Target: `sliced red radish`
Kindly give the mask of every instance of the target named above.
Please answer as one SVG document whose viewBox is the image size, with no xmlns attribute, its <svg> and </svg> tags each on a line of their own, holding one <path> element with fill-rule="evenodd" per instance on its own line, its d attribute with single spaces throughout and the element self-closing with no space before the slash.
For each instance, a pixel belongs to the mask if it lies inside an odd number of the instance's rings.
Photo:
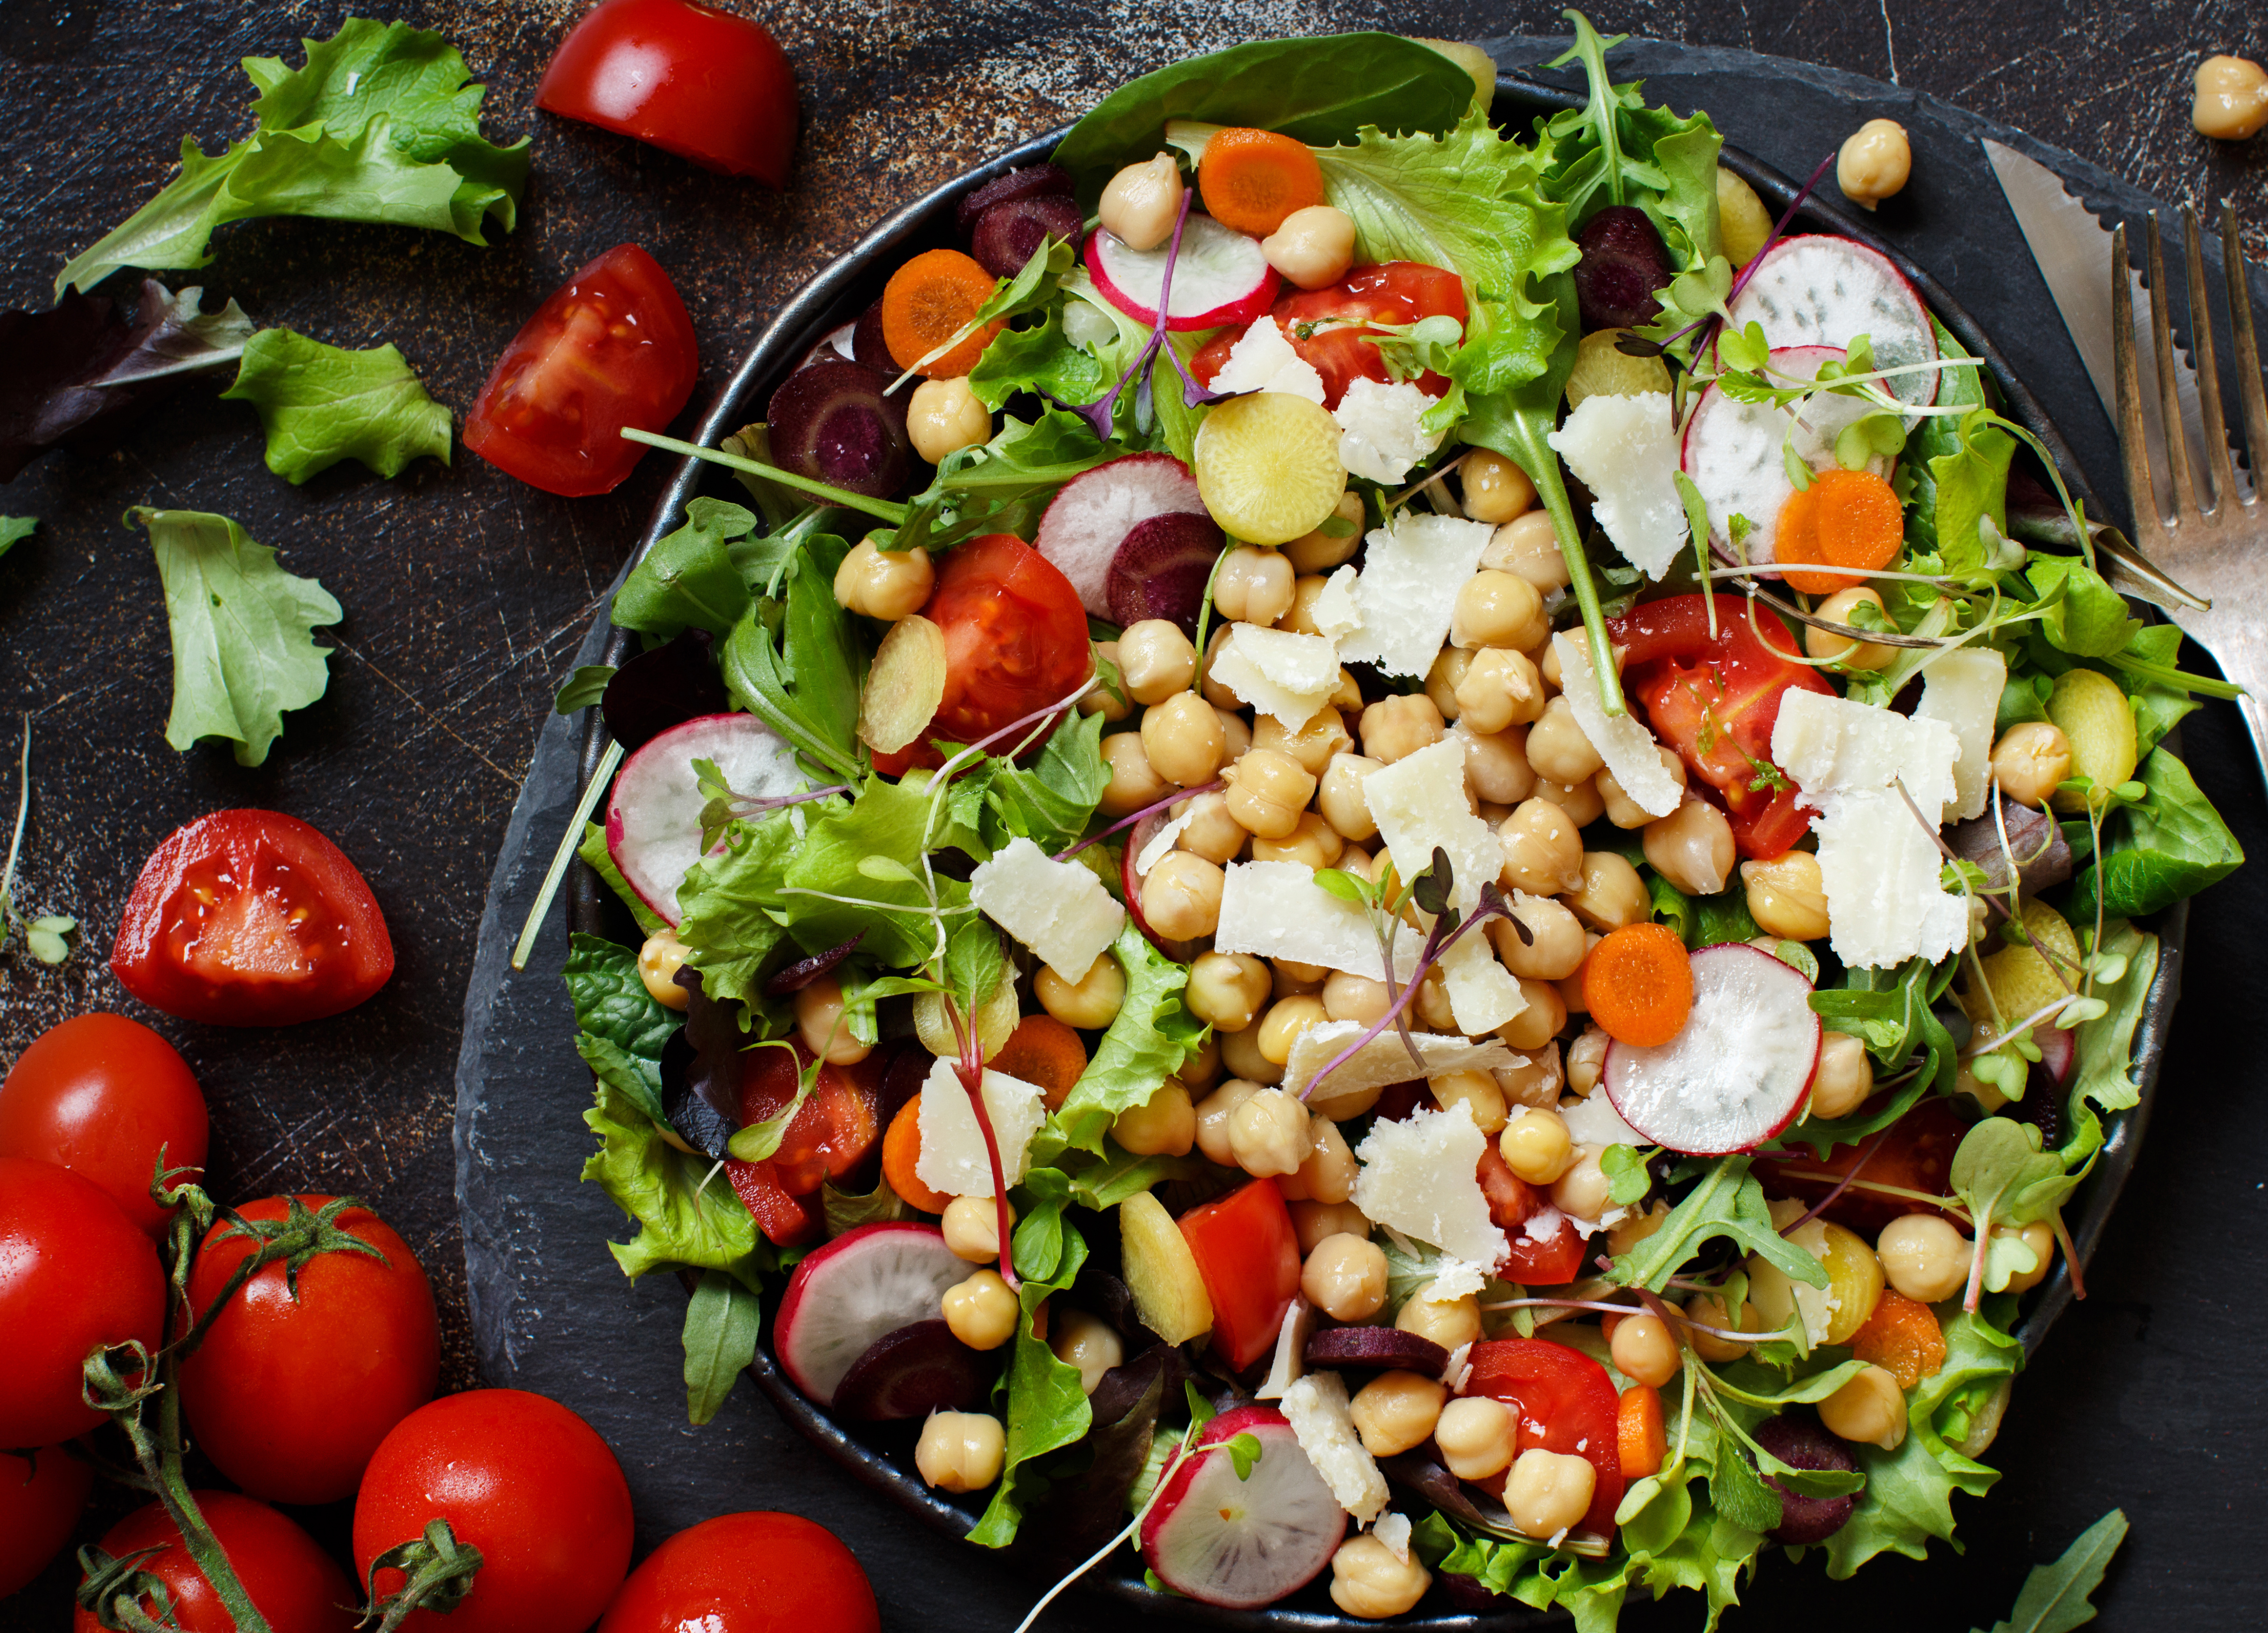
<svg viewBox="0 0 2268 1633">
<path fill-rule="evenodd" d="M 1232 325 L 1242 328 L 1272 306 L 1280 283 L 1279 275 L 1267 263 L 1257 239 L 1226 227 L 1208 216 L 1191 213 L 1187 218 L 1173 270 L 1167 329 L 1178 332 L 1199 331 Z M 1085 261 L 1100 292 L 1122 312 L 1142 324 L 1154 324 L 1172 240 L 1149 251 L 1136 251 L 1107 230 L 1098 228 L 1086 243 Z"/>
<path fill-rule="evenodd" d="M 1809 346 L 1845 347 L 1858 335 L 1868 335 L 1878 369 L 1937 361 L 1940 355 L 1928 310 L 1913 287 L 1886 257 L 1849 239 L 1822 233 L 1785 238 L 1766 251 L 1728 310 L 1734 328 L 1758 322 L 1771 348 Z M 1940 371 L 1931 368 L 1886 381 L 1893 395 L 1913 406 L 1926 406 L 1936 401 Z"/>
<path fill-rule="evenodd" d="M 1207 1605 L 1248 1609 L 1270 1604 L 1300 1589 L 1326 1569 L 1344 1535 L 1347 1514 L 1300 1445 L 1285 1416 L 1272 1407 L 1251 1404 L 1222 1413 L 1204 1427 L 1196 1449 L 1172 1466 L 1166 1486 L 1143 1525 L 1140 1548 L 1150 1568 L 1167 1586 Z M 1241 1478 L 1225 1443 L 1248 1433 L 1260 1444 L 1261 1454 Z"/>
<path fill-rule="evenodd" d="M 1749 1150 L 1791 1123 L 1804 1100 L 1817 1061 L 1821 1027 L 1808 1003 L 1813 986 L 1798 970 L 1747 943 L 1705 946 L 1691 955 L 1694 1006 L 1683 1028 L 1667 1044 L 1646 1047 L 1611 1043 L 1603 1067 L 1603 1086 L 1621 1118 L 1648 1140 L 1675 1152 L 1713 1156 Z"/>
<path fill-rule="evenodd" d="M 1139 452 L 1109 461 L 1070 480 L 1056 496 L 1042 517 L 1035 541 L 1038 550 L 1071 582 L 1087 611 L 1100 618 L 1113 618 L 1113 577 L 1123 577 L 1129 591 L 1161 574 L 1178 581 L 1187 576 L 1183 557 L 1195 553 L 1178 547 L 1160 560 L 1163 535 L 1132 541 L 1145 525 L 1163 517 L 1189 517 L 1209 530 L 1213 545 L 1197 583 L 1196 600 L 1199 600 L 1224 538 L 1207 513 L 1193 474 L 1183 462 L 1165 452 Z M 1114 564 L 1130 541 L 1141 548 L 1130 551 L 1124 575 L 1114 575 Z"/>
<path fill-rule="evenodd" d="M 788 1377 L 805 1395 L 821 1406 L 832 1405 L 838 1386 L 880 1339 L 902 1328 L 938 1319 L 944 1292 L 968 1277 L 972 1267 L 950 1252 L 938 1226 L 915 1223 L 888 1223 L 856 1227 L 814 1252 L 796 1265 L 776 1320 L 775 1350 Z"/>
<path fill-rule="evenodd" d="M 712 761 L 735 794 L 768 798 L 796 792 L 809 782 L 784 739 L 763 722 L 747 713 L 701 716 L 660 733 L 628 758 L 615 783 L 608 807 L 605 829 L 608 850 L 616 868 L 643 901 L 674 926 L 681 921 L 677 893 L 686 873 L 702 857 L 700 813 L 705 803 L 693 764 L 696 759 Z"/>
<path fill-rule="evenodd" d="M 1688 422 L 1680 463 L 1707 505 L 1713 537 L 1728 545 L 1730 518 L 1738 513 L 1751 524 L 1742 548 L 1749 561 L 1761 563 L 1773 561 L 1778 518 L 1793 489 L 1785 467 L 1784 439 L 1793 423 L 1793 451 L 1810 469 L 1822 469 L 1835 464 L 1835 441 L 1848 425 L 1874 410 L 1862 399 L 1824 392 L 1787 408 L 1736 401 L 1713 384 L 1706 390 Z M 1815 379 L 1823 364 L 1846 356 L 1840 347 L 1800 346 L 1774 349 L 1768 358 L 1773 380 Z M 1869 460 L 1868 467 L 1887 478 L 1893 461 L 1879 454 Z"/>
</svg>

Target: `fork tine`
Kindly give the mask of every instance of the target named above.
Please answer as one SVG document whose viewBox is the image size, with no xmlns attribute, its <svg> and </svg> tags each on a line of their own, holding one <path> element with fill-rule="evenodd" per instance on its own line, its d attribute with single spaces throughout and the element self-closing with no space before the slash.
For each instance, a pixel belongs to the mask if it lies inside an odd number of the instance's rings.
<svg viewBox="0 0 2268 1633">
<path fill-rule="evenodd" d="M 2114 229 L 2111 255 L 2113 288 L 2111 302 L 2113 351 L 2119 447 L 2138 543 L 2146 543 L 2160 531 L 2163 515 L 2154 489 L 2145 437 L 2132 303 L 2127 288 L 2126 228 L 2123 222 Z"/>
<path fill-rule="evenodd" d="M 2225 423 L 2210 301 L 2205 277 L 2200 234 L 2195 207 L 2185 203 L 2183 209 L 2185 246 L 2187 296 L 2198 381 L 2205 462 L 2211 491 L 2211 503 L 2216 511 L 2235 493 Z"/>
<path fill-rule="evenodd" d="M 2155 210 L 2149 214 L 2148 257 L 2154 360 L 2161 401 L 2167 458 L 2172 482 L 2173 514 L 2177 522 L 2199 513 L 2183 422 L 2174 359 L 2161 237 Z"/>
<path fill-rule="evenodd" d="M 2268 391 L 2264 391 L 2244 254 L 2233 207 L 2225 203 L 2222 222 L 2223 249 L 2236 364 L 2245 423 L 2246 452 L 2256 495 L 2268 489 Z"/>
</svg>

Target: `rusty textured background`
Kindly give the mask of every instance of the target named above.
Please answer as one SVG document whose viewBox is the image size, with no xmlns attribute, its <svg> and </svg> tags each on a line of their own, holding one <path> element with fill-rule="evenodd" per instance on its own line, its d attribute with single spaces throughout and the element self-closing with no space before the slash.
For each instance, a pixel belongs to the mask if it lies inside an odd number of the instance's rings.
<svg viewBox="0 0 2268 1633">
<path fill-rule="evenodd" d="M 26 908 L 78 916 L 82 948 L 59 973 L 0 951 L 0 1063 L 54 1021 L 93 1006 L 128 1009 L 104 959 L 140 860 L 173 826 L 218 805 L 269 805 L 313 820 L 358 863 L 388 914 L 401 964 L 393 984 L 362 1011 L 279 1035 L 194 1027 L 146 1014 L 192 1061 L 214 1106 L 213 1186 L 231 1199 L 287 1189 L 349 1190 L 371 1201 L 418 1249 L 442 1300 L 449 1386 L 472 1384 L 448 1137 L 460 1011 L 483 887 L 550 693 L 662 482 L 655 460 L 609 497 L 564 502 L 522 487 L 460 451 L 452 469 L 426 461 L 391 483 L 342 466 L 295 489 L 265 472 L 254 416 L 193 386 L 104 460 L 48 459 L 0 489 L 0 511 L 42 517 L 42 530 L 0 560 L 0 799 L 13 813 L 13 722 L 33 715 L 33 816 L 18 881 Z M 806 126 L 794 185 L 779 196 L 531 109 L 534 82 L 579 0 L 462 1 L 379 10 L 446 31 L 489 85 L 489 133 L 533 136 L 534 169 L 519 231 L 484 249 L 400 230 L 274 220 L 225 227 L 198 281 L 254 316 L 341 345 L 400 344 L 438 398 L 462 414 L 503 342 L 568 271 L 613 243 L 636 238 L 674 274 L 702 339 L 704 399 L 787 291 L 887 210 L 1004 144 L 1069 119 L 1127 75 L 1245 37 L 1371 26 L 1462 38 L 1557 29 L 1550 4 L 1101 4 L 802 1 L 758 8 L 797 63 Z M 2236 199 L 2256 256 L 2268 247 L 2268 136 L 2235 149 L 2205 143 L 2187 124 L 2189 71 L 2210 50 L 2268 54 L 2268 14 L 2238 1 L 1990 7 L 1905 1 L 1684 0 L 1591 8 L 1602 27 L 1800 57 L 1896 82 L 2028 129 L 2168 198 Z M 217 151 L 247 125 L 242 55 L 297 55 L 299 35 L 328 33 L 348 8 L 122 0 L 0 0 L 0 304 L 44 305 L 55 267 L 163 185 L 185 132 Z M 162 741 L 170 669 L 158 579 L 144 543 L 115 519 L 139 502 L 228 512 L 343 602 L 328 696 L 290 720 L 266 768 L 247 772 L 213 748 L 178 755 Z M 2120 1408 L 2139 1434 L 2205 1441 L 2211 1368 L 2175 1357 L 2148 1401 Z M 0 1627 L 58 1627 L 66 1584 L 60 1570 L 0 1612 Z M 2216 1138 L 2212 1124 L 2175 1123 L 2154 1140 Z M 2258 1480 L 2258 1458 L 2205 1478 Z"/>
</svg>

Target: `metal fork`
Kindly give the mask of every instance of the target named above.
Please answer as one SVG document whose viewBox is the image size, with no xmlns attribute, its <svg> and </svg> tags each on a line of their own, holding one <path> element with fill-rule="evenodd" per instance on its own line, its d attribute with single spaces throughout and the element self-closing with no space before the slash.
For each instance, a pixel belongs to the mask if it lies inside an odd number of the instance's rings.
<svg viewBox="0 0 2268 1633">
<path fill-rule="evenodd" d="M 2125 226 L 2113 234 L 2113 354 L 2120 451 L 2139 555 L 2205 603 L 2202 607 L 2154 592 L 2112 552 L 2104 557 L 2114 585 L 2163 606 L 2174 622 L 2213 657 L 2228 680 L 2246 688 L 2238 700 L 2264 776 L 2268 776 L 2268 515 L 2258 490 L 2268 460 L 2268 410 L 2243 257 L 2233 210 L 2223 210 L 2223 251 L 2252 486 L 2240 483 L 2230 459 L 2197 216 L 2184 206 L 2187 283 L 2199 389 L 2207 493 L 2201 505 L 2177 398 L 2163 254 L 2156 216 L 2149 218 L 2148 253 L 2152 349 L 2167 440 L 2165 467 L 2170 474 L 2170 511 L 2155 491 L 2145 431 L 2132 306 L 2126 295 Z"/>
</svg>

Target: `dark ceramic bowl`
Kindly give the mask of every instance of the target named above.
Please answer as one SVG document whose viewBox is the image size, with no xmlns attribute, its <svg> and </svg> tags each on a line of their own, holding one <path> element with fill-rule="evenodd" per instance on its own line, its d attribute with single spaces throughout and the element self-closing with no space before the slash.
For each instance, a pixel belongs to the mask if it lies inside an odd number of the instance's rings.
<svg viewBox="0 0 2268 1633">
<path fill-rule="evenodd" d="M 890 272 L 916 252 L 954 242 L 954 207 L 961 197 L 1010 167 L 1045 159 L 1061 132 L 1028 141 L 898 210 L 794 295 L 756 342 L 703 418 L 692 439 L 709 446 L 760 416 L 773 390 L 824 335 L 857 318 L 879 294 Z M 946 1534 L 961 1538 L 974 1526 L 982 1504 L 956 1500 L 927 1488 L 912 1467 L 913 1430 L 905 1425 L 839 1424 L 789 1384 L 767 1349 L 760 1349 L 750 1374 L 780 1414 L 852 1475 Z M 2106 1120 L 2106 1142 L 2071 1223 L 2080 1266 L 2089 1262 L 2133 1163 L 2151 1106 L 2179 982 L 2186 902 L 2164 915 L 2161 961 L 2135 1039 L 2142 1099 L 2135 1108 Z M 2054 453 L 2073 493 L 2100 511 L 2055 425 L 1984 333 L 1933 277 L 1865 226 L 1814 195 L 1797 221 L 1852 238 L 1885 254 L 1913 283 L 1948 329 L 1988 367 L 2012 414 Z M 1170 1619 L 1256 1633 L 1349 1633 L 1379 1625 L 1342 1616 L 1319 1582 L 1285 1605 L 1259 1612 L 1212 1607 L 1146 1587 L 1138 1562 L 1123 1551 L 1081 1578 L 1083 1585 Z M 1478 1614 L 1448 1607 L 1436 1592 L 1421 1612 L 1392 1625 L 1433 1633 L 1468 1633 L 1539 1626 L 1565 1617 L 1513 1604 Z M 681 464 L 637 552 L 681 526 L 688 500 L 704 491 L 738 499 L 740 492 L 718 468 L 688 458 Z M 1580 102 L 1570 92 L 1500 76 L 1494 110 L 1499 124 L 1523 127 L 1532 117 Z M 2073 1297 L 2069 1268 L 2062 1260 L 2034 1296 L 2016 1330 L 2029 1352 Z M 619 909 L 591 870 L 577 868 L 573 911 L 576 929 L 605 935 Z M 1749 182 L 1778 216 L 1798 190 L 1786 176 L 1727 147 L 1722 162 Z M 593 710 L 582 758 L 582 779 L 593 776 L 609 740 L 598 710 Z M 617 629 L 607 645 L 606 662 L 622 662 L 631 638 Z M 1057 1574 L 1035 1563 L 1026 1568 L 1040 1581 Z"/>
</svg>

